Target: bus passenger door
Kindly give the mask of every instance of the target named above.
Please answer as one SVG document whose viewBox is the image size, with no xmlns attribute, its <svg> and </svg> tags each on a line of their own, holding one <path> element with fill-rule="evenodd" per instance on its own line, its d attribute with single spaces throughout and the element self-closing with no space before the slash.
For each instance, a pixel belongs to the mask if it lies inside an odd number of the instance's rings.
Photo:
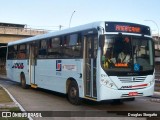
<svg viewBox="0 0 160 120">
<path fill-rule="evenodd" d="M 85 36 L 84 39 L 84 45 L 83 43 L 84 47 L 83 56 L 84 61 L 83 68 L 83 76 L 84 84 L 85 92 L 85 96 L 88 97 L 96 98 L 97 96 L 96 78 L 96 66 L 97 44 L 97 35 L 88 35 L 90 36 Z"/>
<path fill-rule="evenodd" d="M 37 86 L 35 83 L 35 69 L 37 62 L 37 53 L 38 55 L 37 51 L 38 53 L 36 43 L 31 43 L 30 45 L 29 60 L 29 75 L 31 87 L 36 88 Z"/>
</svg>

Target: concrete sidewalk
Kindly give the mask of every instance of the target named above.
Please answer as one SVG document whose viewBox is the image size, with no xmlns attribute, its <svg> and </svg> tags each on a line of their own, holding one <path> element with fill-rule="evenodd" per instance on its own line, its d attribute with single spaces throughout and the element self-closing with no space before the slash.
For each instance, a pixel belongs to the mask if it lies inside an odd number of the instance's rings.
<svg viewBox="0 0 160 120">
<path fill-rule="evenodd" d="M 160 98 L 160 92 L 155 91 L 153 96 L 152 97 L 156 98 Z"/>
</svg>

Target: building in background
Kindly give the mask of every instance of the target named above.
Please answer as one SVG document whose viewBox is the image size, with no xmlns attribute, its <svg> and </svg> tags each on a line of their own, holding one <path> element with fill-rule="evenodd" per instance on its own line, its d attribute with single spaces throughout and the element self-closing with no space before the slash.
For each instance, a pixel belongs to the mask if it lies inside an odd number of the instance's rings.
<svg viewBox="0 0 160 120">
<path fill-rule="evenodd" d="M 155 65 L 156 75 L 156 79 L 160 80 L 160 36 L 156 35 L 153 35 L 153 38 L 155 42 Z"/>
<path fill-rule="evenodd" d="M 41 29 L 37 29 L 27 28 L 27 25 L 23 24 L 6 23 L 0 23 L 0 73 L 2 74 L 4 73 L 5 75 L 5 69 L 6 57 L 7 47 L 6 47 L 8 42 L 14 41 L 37 35 L 46 33 L 49 31 Z"/>
<path fill-rule="evenodd" d="M 160 50 L 160 36 L 158 37 L 159 36 L 155 34 L 154 33 L 153 38 L 155 42 L 155 50 L 159 50 L 158 49 Z"/>
</svg>

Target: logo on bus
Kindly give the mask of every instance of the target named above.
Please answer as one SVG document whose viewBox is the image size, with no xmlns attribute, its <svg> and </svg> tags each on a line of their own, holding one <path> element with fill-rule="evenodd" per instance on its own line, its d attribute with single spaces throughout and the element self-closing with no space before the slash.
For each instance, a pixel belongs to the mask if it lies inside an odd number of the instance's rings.
<svg viewBox="0 0 160 120">
<path fill-rule="evenodd" d="M 62 69 L 62 67 L 61 60 L 56 60 L 56 71 L 61 71 Z"/>
<path fill-rule="evenodd" d="M 121 89 L 125 89 L 132 88 L 132 86 L 122 86 Z"/>
<path fill-rule="evenodd" d="M 147 87 L 148 84 L 140 84 L 136 85 L 132 86 L 133 85 L 127 86 L 122 86 L 121 89 L 129 89 L 133 88 L 131 89 L 136 88 L 142 88 Z"/>
<path fill-rule="evenodd" d="M 23 69 L 24 67 L 23 63 L 14 63 L 14 66 L 13 64 L 12 68 L 19 69 Z"/>
</svg>

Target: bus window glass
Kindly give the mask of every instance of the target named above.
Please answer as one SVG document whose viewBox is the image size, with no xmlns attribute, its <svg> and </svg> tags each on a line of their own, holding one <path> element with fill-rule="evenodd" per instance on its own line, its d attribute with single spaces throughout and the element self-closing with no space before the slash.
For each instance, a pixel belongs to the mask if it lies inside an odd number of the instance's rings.
<svg viewBox="0 0 160 120">
<path fill-rule="evenodd" d="M 25 59 L 26 57 L 26 45 L 24 44 L 20 45 L 19 44 L 19 49 L 18 56 L 17 54 L 18 59 Z"/>
<path fill-rule="evenodd" d="M 106 35 L 104 45 L 102 49 L 102 65 L 105 70 L 114 71 L 120 71 L 118 70 L 127 71 L 136 71 L 134 72 L 151 70 L 153 69 L 153 56 L 152 52 L 153 52 L 151 39 L 142 37 L 120 35 Z"/>
<path fill-rule="evenodd" d="M 96 35 L 94 38 L 94 58 L 98 57 L 97 56 L 98 44 L 98 37 Z"/>
<path fill-rule="evenodd" d="M 15 51 L 14 46 L 9 46 L 8 49 L 8 59 L 14 59 L 15 55 Z"/>
<path fill-rule="evenodd" d="M 64 36 L 63 45 L 64 46 L 69 46 L 70 36 L 68 35 L 69 36 Z"/>
<path fill-rule="evenodd" d="M 64 58 L 80 58 L 81 56 L 81 39 L 80 35 L 76 34 L 72 34 L 74 35 L 69 35 L 64 38 L 66 38 L 68 39 L 63 41 L 67 41 L 68 44 L 65 45 L 66 42 L 64 42 L 63 52 L 64 54 Z"/>
<path fill-rule="evenodd" d="M 46 58 L 47 54 L 47 40 L 41 40 L 39 44 L 39 53 L 38 57 L 41 58 Z"/>
<path fill-rule="evenodd" d="M 13 49 L 14 55 L 14 59 L 17 59 L 18 50 L 18 46 L 16 45 L 14 45 L 14 51 Z"/>
<path fill-rule="evenodd" d="M 29 58 L 29 44 L 27 44 L 26 49 L 26 58 Z"/>
<path fill-rule="evenodd" d="M 50 42 L 49 47 L 52 48 L 59 47 L 60 45 L 60 38 L 53 38 L 49 40 L 49 44 Z"/>
<path fill-rule="evenodd" d="M 134 40 L 133 38 L 133 48 L 134 52 L 133 50 L 134 54 L 134 64 L 138 63 L 144 70 L 148 70 L 152 69 L 153 63 L 152 55 L 153 57 L 152 51 L 153 53 L 152 49 L 152 45 L 151 40 L 142 39 L 138 40 L 136 37 Z"/>
<path fill-rule="evenodd" d="M 62 44 L 61 46 L 62 43 L 60 37 L 55 37 L 57 38 L 53 38 L 49 39 L 48 46 L 48 58 L 61 58 L 62 56 L 62 48 L 61 50 Z"/>
<path fill-rule="evenodd" d="M 74 35 L 70 35 L 69 46 L 73 46 L 77 44 L 78 38 L 78 34 L 72 34 Z"/>
</svg>

